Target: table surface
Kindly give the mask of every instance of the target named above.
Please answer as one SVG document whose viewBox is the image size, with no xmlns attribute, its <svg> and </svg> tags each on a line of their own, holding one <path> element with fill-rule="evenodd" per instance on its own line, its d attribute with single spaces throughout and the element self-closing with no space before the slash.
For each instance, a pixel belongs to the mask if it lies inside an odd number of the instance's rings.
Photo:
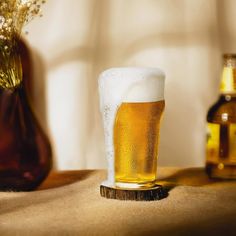
<svg viewBox="0 0 236 236">
<path fill-rule="evenodd" d="M 102 170 L 88 170 L 57 172 L 52 172 L 47 179 L 36 192 L 0 192 L 0 235 L 159 235 L 236 235 L 236 181 L 213 181 L 208 179 L 202 168 L 190 168 L 186 169 L 168 168 L 159 168 L 158 173 L 160 182 L 169 188 L 169 192 L 168 197 L 159 201 L 146 202 L 124 201 L 114 200 L 101 198 L 99 192 L 99 185 L 106 177 L 106 172 Z"/>
</svg>

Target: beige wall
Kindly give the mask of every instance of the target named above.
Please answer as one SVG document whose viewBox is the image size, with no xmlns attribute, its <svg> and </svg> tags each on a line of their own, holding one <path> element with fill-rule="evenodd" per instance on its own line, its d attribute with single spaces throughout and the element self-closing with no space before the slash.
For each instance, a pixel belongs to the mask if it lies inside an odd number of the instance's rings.
<svg viewBox="0 0 236 236">
<path fill-rule="evenodd" d="M 221 66 L 221 52 L 236 52 L 236 25 L 234 21 L 236 10 L 234 0 L 101 0 L 49 0 L 44 9 L 44 17 L 31 22 L 28 27 L 29 33 L 27 37 L 31 45 L 41 56 L 45 69 L 37 69 L 36 104 L 39 116 L 43 116 L 42 107 L 45 103 L 46 118 L 51 136 L 58 168 L 63 169 L 88 168 L 102 168 L 106 166 L 101 119 L 98 108 L 97 78 L 99 73 L 108 67 L 125 66 L 138 66 L 161 67 L 166 73 L 166 109 L 162 126 L 159 161 L 159 165 L 184 166 L 198 166 L 204 164 L 205 126 L 205 119 L 207 110 L 217 97 L 217 91 Z M 45 89 L 46 102 L 42 103 L 44 87 Z M 37 67 L 39 62 L 39 57 L 37 57 Z"/>
</svg>

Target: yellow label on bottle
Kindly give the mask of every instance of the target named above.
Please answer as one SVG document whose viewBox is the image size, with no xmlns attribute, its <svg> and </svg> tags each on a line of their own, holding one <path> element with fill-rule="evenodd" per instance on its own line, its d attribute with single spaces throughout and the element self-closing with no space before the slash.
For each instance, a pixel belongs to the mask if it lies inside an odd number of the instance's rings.
<svg viewBox="0 0 236 236">
<path fill-rule="evenodd" d="M 230 127 L 230 157 L 232 162 L 236 162 L 236 124 L 231 124 Z"/>
<path fill-rule="evenodd" d="M 207 123 L 207 144 L 206 151 L 207 161 L 212 163 L 219 164 L 217 163 L 231 164 L 235 164 L 236 162 L 236 124 L 233 123 L 229 124 L 223 124 Z"/>
<path fill-rule="evenodd" d="M 220 85 L 220 89 L 221 93 L 236 93 L 236 68 L 232 67 L 224 67 L 223 71 Z"/>
<path fill-rule="evenodd" d="M 217 161 L 218 157 L 219 149 L 219 134 L 220 128 L 219 124 L 209 123 L 207 125 L 207 148 L 206 152 L 207 156 L 207 160 L 213 162 Z"/>
</svg>

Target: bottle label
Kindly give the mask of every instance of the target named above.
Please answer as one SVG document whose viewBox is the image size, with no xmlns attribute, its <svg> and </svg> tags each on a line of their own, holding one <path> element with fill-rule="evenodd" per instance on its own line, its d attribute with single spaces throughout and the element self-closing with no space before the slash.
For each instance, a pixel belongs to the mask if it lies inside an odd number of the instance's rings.
<svg viewBox="0 0 236 236">
<path fill-rule="evenodd" d="M 236 124 L 232 123 L 233 124 L 223 124 L 207 123 L 207 147 L 206 149 L 207 161 L 212 163 L 216 163 L 221 162 L 227 164 L 236 164 Z"/>
<path fill-rule="evenodd" d="M 231 160 L 235 162 L 236 162 L 236 124 L 231 124 L 230 127 L 230 152 Z"/>
<path fill-rule="evenodd" d="M 220 86 L 220 89 L 221 93 L 225 94 L 226 93 L 236 93 L 236 68 L 231 66 L 225 66 L 223 70 Z"/>
</svg>

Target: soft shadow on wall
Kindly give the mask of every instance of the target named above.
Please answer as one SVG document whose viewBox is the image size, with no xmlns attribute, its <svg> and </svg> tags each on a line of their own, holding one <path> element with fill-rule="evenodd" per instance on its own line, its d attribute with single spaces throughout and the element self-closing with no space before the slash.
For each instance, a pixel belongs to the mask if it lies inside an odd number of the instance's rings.
<svg viewBox="0 0 236 236">
<path fill-rule="evenodd" d="M 104 168 L 106 164 L 104 149 L 103 132 L 98 100 L 97 79 L 100 72 L 110 67 L 125 66 L 138 66 L 161 67 L 166 73 L 166 108 L 162 125 L 159 165 L 192 166 L 203 165 L 204 161 L 205 129 L 205 118 L 207 109 L 216 97 L 220 70 L 220 59 L 221 49 L 219 21 L 219 11 L 218 1 L 169 1 L 153 0 L 128 1 L 123 0 L 117 1 L 109 0 L 71 1 L 69 6 L 61 0 L 57 1 L 51 0 L 48 5 L 48 14 L 45 8 L 44 20 L 48 25 L 47 30 L 55 30 L 56 35 L 63 31 L 51 44 L 45 39 L 42 50 L 46 59 L 47 67 L 49 73 L 46 89 L 48 101 L 48 119 L 54 142 L 55 152 L 58 160 L 57 164 L 60 169 L 93 168 Z M 65 15 L 71 13 L 69 18 L 63 17 L 64 21 L 70 21 L 65 23 L 66 27 L 56 28 L 61 22 L 50 24 L 54 17 L 58 20 L 62 8 Z M 75 36 L 71 32 L 70 23 L 76 19 L 80 19 L 77 23 Z M 82 18 L 81 8 L 87 14 L 86 18 Z M 41 43 L 32 37 L 32 45 L 34 40 L 38 42 L 39 48 Z M 78 39 L 79 43 L 75 43 L 76 36 Z M 46 44 L 50 50 L 45 48 Z M 83 34 L 83 39 L 79 38 Z M 80 27 L 83 31 L 79 31 Z"/>
</svg>

